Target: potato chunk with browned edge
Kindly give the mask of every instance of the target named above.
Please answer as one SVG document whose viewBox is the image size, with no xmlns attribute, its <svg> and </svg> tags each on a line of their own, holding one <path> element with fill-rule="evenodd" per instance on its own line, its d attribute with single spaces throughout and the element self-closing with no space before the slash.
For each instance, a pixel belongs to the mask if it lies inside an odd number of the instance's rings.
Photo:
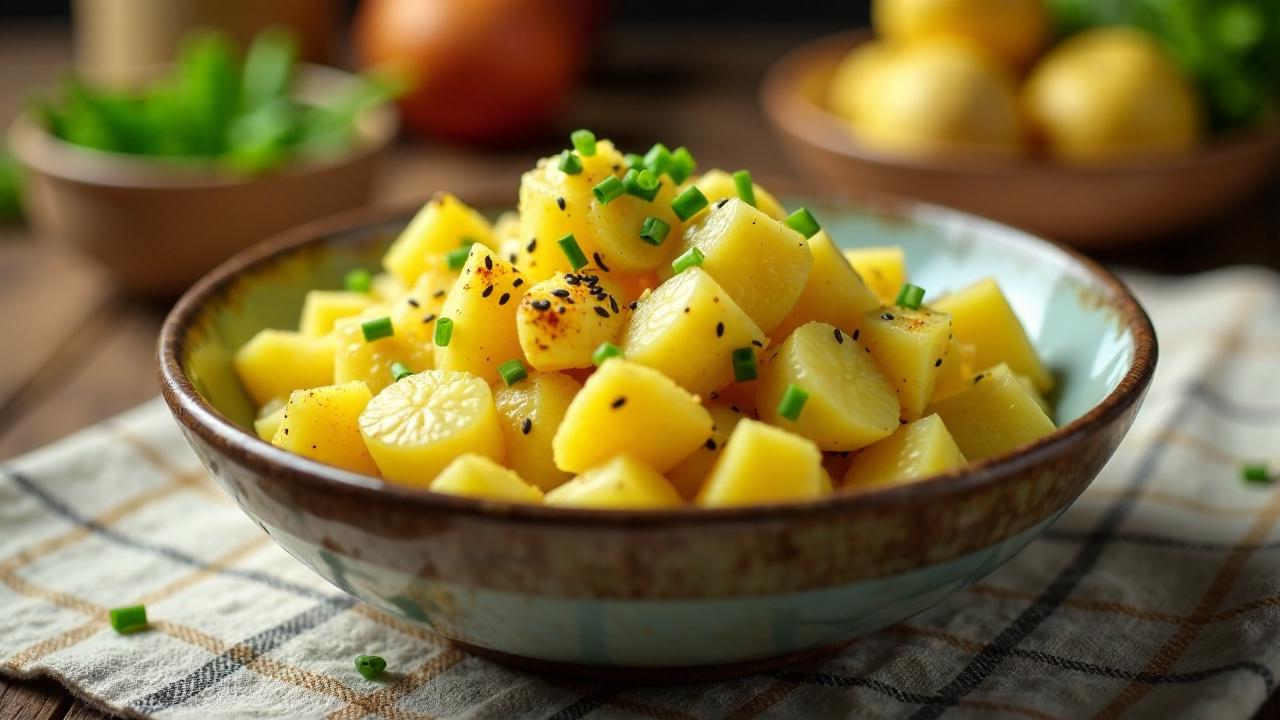
<svg viewBox="0 0 1280 720">
<path fill-rule="evenodd" d="M 814 442 L 793 433 L 754 420 L 744 419 L 738 423 L 697 496 L 697 504 L 704 507 L 724 507 L 817 499 L 831 492 L 830 483 L 822 467 L 822 456 Z"/>
<path fill-rule="evenodd" d="M 935 403 L 932 409 L 943 420 L 963 454 L 972 462 L 1006 453 L 1052 432 L 1056 427 L 1029 391 L 1007 365 L 1000 364 L 975 376 L 965 389 Z"/>
<path fill-rule="evenodd" d="M 273 445 L 320 462 L 364 474 L 378 476 L 378 469 L 368 451 L 359 431 L 358 419 L 372 396 L 367 386 L 360 381 L 293 391 L 283 409 L 280 423 L 271 441 Z"/>
</svg>

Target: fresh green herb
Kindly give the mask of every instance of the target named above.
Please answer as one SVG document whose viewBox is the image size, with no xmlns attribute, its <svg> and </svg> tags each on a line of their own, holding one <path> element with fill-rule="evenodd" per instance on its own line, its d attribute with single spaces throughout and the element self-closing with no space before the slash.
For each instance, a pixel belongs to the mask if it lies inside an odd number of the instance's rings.
<svg viewBox="0 0 1280 720">
<path fill-rule="evenodd" d="M 681 146 L 672 153 L 671 160 L 667 173 L 677 185 L 682 183 L 691 176 L 696 168 L 696 162 L 687 147 Z"/>
<path fill-rule="evenodd" d="M 19 218 L 22 213 L 21 204 L 23 179 L 19 165 L 13 157 L 0 146 L 0 223 Z"/>
<path fill-rule="evenodd" d="M 345 274 L 343 283 L 345 289 L 352 292 L 365 293 L 370 291 L 372 284 L 372 275 L 369 270 L 362 268 L 357 268 L 349 271 Z"/>
<path fill-rule="evenodd" d="M 497 371 L 504 382 L 507 386 L 513 385 L 528 377 L 528 371 L 522 362 L 518 359 L 511 359 L 499 365 Z"/>
<path fill-rule="evenodd" d="M 905 283 L 902 287 L 895 301 L 895 305 L 914 310 L 919 310 L 926 291 L 924 289 L 910 283 Z"/>
<path fill-rule="evenodd" d="M 445 347 L 449 345 L 453 329 L 453 323 L 452 319 L 445 317 L 437 319 L 434 330 L 433 339 L 435 345 L 441 347 Z"/>
<path fill-rule="evenodd" d="M 628 194 L 635 196 L 648 202 L 652 202 L 658 191 L 660 184 L 655 176 L 647 169 L 638 170 L 633 168 L 628 170 L 623 179 L 623 184 Z"/>
<path fill-rule="evenodd" d="M 414 374 L 414 372 L 404 363 L 397 361 L 390 366 L 390 373 L 393 377 L 393 381 L 397 382 L 404 378 Z"/>
<path fill-rule="evenodd" d="M 1268 466 L 1264 463 L 1251 463 L 1242 467 L 1241 472 L 1241 478 L 1246 482 L 1260 484 L 1269 484 L 1274 482 L 1275 478 L 1271 476 Z"/>
<path fill-rule="evenodd" d="M 592 131 L 584 129 L 580 129 L 571 133 L 570 139 L 572 144 L 579 154 L 584 157 L 593 157 L 596 153 L 596 137 Z"/>
<path fill-rule="evenodd" d="M 559 164 L 558 166 L 561 171 L 569 175 L 576 175 L 581 173 L 583 169 L 583 165 L 577 154 L 565 149 L 560 155 Z"/>
<path fill-rule="evenodd" d="M 592 362 L 597 366 L 602 365 L 606 360 L 616 357 L 623 357 L 623 352 L 620 347 L 610 342 L 606 341 L 600 344 L 595 350 L 592 355 Z"/>
<path fill-rule="evenodd" d="M 801 207 L 786 218 L 785 224 L 803 235 L 806 239 L 811 237 L 822 229 L 812 214 L 807 208 Z"/>
<path fill-rule="evenodd" d="M 758 365 L 756 355 L 753 347 L 749 346 L 735 349 L 732 353 L 732 365 L 736 382 L 746 382 L 758 378 Z"/>
<path fill-rule="evenodd" d="M 366 342 L 372 342 L 379 339 L 390 337 L 394 335 L 394 329 L 390 317 L 383 317 L 369 320 L 361 324 L 362 333 Z"/>
<path fill-rule="evenodd" d="M 651 148 L 644 156 L 644 164 L 654 175 L 661 175 L 666 173 L 670 166 L 672 159 L 669 149 L 663 143 L 656 143 Z"/>
<path fill-rule="evenodd" d="M 378 678 L 383 672 L 387 665 L 386 661 L 381 657 L 372 655 L 360 655 L 355 658 L 355 666 L 360 675 L 367 679 L 372 680 Z"/>
<path fill-rule="evenodd" d="M 690 186 L 670 202 L 672 209 L 681 221 L 686 221 L 708 206 L 708 200 L 696 186 Z"/>
<path fill-rule="evenodd" d="M 809 397 L 809 393 L 792 383 L 787 386 L 777 408 L 778 415 L 793 422 L 798 420 L 802 410 Z"/>
<path fill-rule="evenodd" d="M 654 246 L 661 246 L 670 231 L 670 225 L 661 219 L 653 216 L 649 216 L 643 221 L 640 232 L 640 236 L 643 241 Z"/>
<path fill-rule="evenodd" d="M 465 264 L 469 256 L 470 250 L 470 246 L 462 246 L 445 253 L 445 259 L 448 269 L 455 271 L 460 270 Z"/>
<path fill-rule="evenodd" d="M 735 172 L 732 176 L 736 191 L 739 198 L 744 202 L 752 206 L 756 206 L 756 201 L 752 177 L 749 171 L 744 169 Z"/>
<path fill-rule="evenodd" d="M 573 270 L 577 270 L 588 264 L 588 260 L 578 244 L 572 233 L 570 233 L 559 239 L 557 243 L 569 261 Z"/>
<path fill-rule="evenodd" d="M 610 175 L 597 184 L 591 190 L 600 204 L 605 205 L 617 198 L 621 196 L 627 191 L 623 181 L 614 175 Z"/>
<path fill-rule="evenodd" d="M 696 247 L 691 247 L 671 262 L 674 273 L 678 274 L 692 267 L 700 266 L 706 258 L 701 251 Z"/>
<path fill-rule="evenodd" d="M 634 153 L 628 153 L 624 155 L 624 161 L 628 169 L 645 169 L 646 167 L 644 156 Z"/>
<path fill-rule="evenodd" d="M 111 609 L 109 614 L 112 628 L 118 633 L 124 634 L 136 632 L 144 629 L 148 626 L 147 613 L 144 605 L 136 605 Z"/>
</svg>

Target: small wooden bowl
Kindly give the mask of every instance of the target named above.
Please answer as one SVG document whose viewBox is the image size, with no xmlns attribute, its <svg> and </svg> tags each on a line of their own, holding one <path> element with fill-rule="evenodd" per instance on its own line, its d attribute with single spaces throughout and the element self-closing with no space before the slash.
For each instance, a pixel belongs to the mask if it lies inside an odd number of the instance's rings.
<svg viewBox="0 0 1280 720">
<path fill-rule="evenodd" d="M 873 37 L 864 30 L 829 36 L 798 47 L 776 62 L 766 74 L 760 93 L 765 114 L 799 167 L 827 183 L 909 197 L 963 209 L 1084 248 L 1119 247 L 1189 228 L 1231 208 L 1265 182 L 1280 155 L 1280 129 L 1273 121 L 1253 130 L 1222 134 L 1194 152 L 1171 157 L 1093 166 L 1066 165 L 1041 156 L 1015 159 L 908 158 L 886 154 L 856 142 L 844 122 L 825 108 L 826 87 L 835 68 L 851 49 Z"/>
<path fill-rule="evenodd" d="M 393 108 L 386 104 L 367 109 L 357 120 L 355 145 L 337 157 L 297 158 L 278 170 L 255 176 L 236 176 L 190 161 L 161 161 L 150 157 L 104 152 L 73 145 L 51 135 L 32 117 L 26 113 L 15 119 L 9 133 L 10 146 L 27 171 L 28 185 L 25 201 L 28 216 L 38 236 L 72 247 L 105 267 L 125 290 L 139 295 L 175 296 L 214 266 L 254 243 L 305 222 L 367 204 L 370 197 L 377 163 L 395 136 L 398 124 Z M 331 97 L 356 81 L 349 73 L 307 64 L 300 69 L 296 97 L 315 102 Z"/>
</svg>

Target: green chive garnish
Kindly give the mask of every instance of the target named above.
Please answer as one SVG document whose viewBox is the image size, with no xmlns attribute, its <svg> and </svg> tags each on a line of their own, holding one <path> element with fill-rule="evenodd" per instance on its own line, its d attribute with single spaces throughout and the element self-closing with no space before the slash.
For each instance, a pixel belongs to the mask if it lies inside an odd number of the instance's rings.
<svg viewBox="0 0 1280 720">
<path fill-rule="evenodd" d="M 110 609 L 110 620 L 112 628 L 117 632 L 123 634 L 135 632 L 145 629 L 148 625 L 146 609 L 144 605 L 138 605 Z"/>
<path fill-rule="evenodd" d="M 741 200 L 754 207 L 756 202 L 752 177 L 749 171 L 744 169 L 735 172 L 732 176 L 736 191 L 738 196 Z"/>
<path fill-rule="evenodd" d="M 706 258 L 701 251 L 695 247 L 691 247 L 671 262 L 674 273 L 678 274 L 692 267 L 700 266 Z"/>
<path fill-rule="evenodd" d="M 582 162 L 576 154 L 568 150 L 564 150 L 560 156 L 558 168 L 563 172 L 570 175 L 575 175 L 581 173 L 583 169 Z"/>
<path fill-rule="evenodd" d="M 590 157 L 596 155 L 596 137 L 592 131 L 584 129 L 580 129 L 571 133 L 570 138 L 572 144 L 579 154 L 584 157 Z"/>
<path fill-rule="evenodd" d="M 445 347 L 449 345 L 453 329 L 453 320 L 447 317 L 442 317 L 437 320 L 435 326 L 433 339 L 436 346 Z"/>
<path fill-rule="evenodd" d="M 593 187 L 592 191 L 596 198 L 602 205 L 606 205 L 626 192 L 626 188 L 622 180 L 616 176 L 610 175 Z"/>
<path fill-rule="evenodd" d="M 805 238 L 809 238 L 821 230 L 821 227 L 812 214 L 807 208 L 801 207 L 786 218 L 785 223 L 787 226 L 802 234 Z"/>
<path fill-rule="evenodd" d="M 898 306 L 914 310 L 919 310 L 926 291 L 924 289 L 909 283 L 905 283 L 902 287 L 894 303 Z"/>
<path fill-rule="evenodd" d="M 696 162 L 687 147 L 681 146 L 672 153 L 671 160 L 667 173 L 676 184 L 682 183 L 693 173 L 696 167 Z"/>
<path fill-rule="evenodd" d="M 355 658 L 355 667 L 360 674 L 367 679 L 373 680 L 380 676 L 385 669 L 387 664 L 385 660 L 379 656 L 367 655 L 360 655 Z"/>
<path fill-rule="evenodd" d="M 649 216 L 643 222 L 641 227 L 640 236 L 643 241 L 654 246 L 661 246 L 670 231 L 670 225 L 664 221 L 657 217 Z"/>
<path fill-rule="evenodd" d="M 404 378 L 414 374 L 414 373 L 408 366 L 401 362 L 397 361 L 392 363 L 390 367 L 390 372 L 395 382 L 397 382 Z"/>
<path fill-rule="evenodd" d="M 732 354 L 732 364 L 736 382 L 745 382 L 756 379 L 758 375 L 758 367 L 756 355 L 752 347 L 742 347 L 734 350 Z"/>
<path fill-rule="evenodd" d="M 572 233 L 566 235 L 557 241 L 558 244 L 569 261 L 573 270 L 577 270 L 588 264 L 588 260 L 578 244 Z"/>
<path fill-rule="evenodd" d="M 671 207 L 681 221 L 686 221 L 708 206 L 708 200 L 696 186 L 690 186 L 674 199 L 671 203 Z"/>
<path fill-rule="evenodd" d="M 788 385 L 777 407 L 777 412 L 780 416 L 793 422 L 797 420 L 809 396 L 807 392 L 793 383 Z"/>
<path fill-rule="evenodd" d="M 1242 467 L 1241 472 L 1241 476 L 1244 481 L 1249 483 L 1268 484 L 1273 481 L 1266 464 L 1262 463 L 1251 463 Z"/>
<path fill-rule="evenodd" d="M 623 179 L 623 184 L 627 193 L 640 198 L 646 201 L 651 202 L 657 194 L 660 184 L 652 172 L 647 169 L 629 169 Z"/>
<path fill-rule="evenodd" d="M 499 365 L 497 371 L 507 386 L 511 386 L 528 377 L 527 369 L 519 359 L 511 359 Z"/>
<path fill-rule="evenodd" d="M 369 270 L 361 268 L 349 270 L 345 275 L 343 283 L 346 290 L 354 292 L 365 293 L 370 292 L 372 281 L 372 276 Z"/>
<path fill-rule="evenodd" d="M 445 253 L 445 258 L 447 266 L 450 270 L 460 270 L 465 264 L 468 258 L 470 250 L 470 246 L 464 246 L 451 250 Z"/>
<path fill-rule="evenodd" d="M 672 159 L 671 153 L 665 145 L 661 143 L 657 143 L 644 155 L 644 165 L 656 175 L 661 175 L 667 172 L 670 166 Z"/>
<path fill-rule="evenodd" d="M 592 355 L 592 362 L 597 366 L 602 365 L 607 359 L 615 357 L 623 357 L 623 352 L 620 347 L 610 342 L 606 341 L 600 344 L 595 350 Z"/>
<path fill-rule="evenodd" d="M 379 339 L 393 336 L 394 330 L 391 319 L 385 316 L 380 318 L 372 319 L 361 324 L 362 333 L 366 342 L 372 342 Z"/>
<path fill-rule="evenodd" d="M 628 153 L 624 155 L 624 162 L 629 169 L 645 169 L 646 166 L 644 156 L 633 153 Z"/>
</svg>

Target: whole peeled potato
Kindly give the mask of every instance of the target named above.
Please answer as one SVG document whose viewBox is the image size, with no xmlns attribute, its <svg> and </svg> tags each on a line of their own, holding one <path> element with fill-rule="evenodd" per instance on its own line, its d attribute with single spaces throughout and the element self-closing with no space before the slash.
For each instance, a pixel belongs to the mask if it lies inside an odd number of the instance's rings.
<svg viewBox="0 0 1280 720">
<path fill-rule="evenodd" d="M 503 143 L 527 136 L 542 128 L 567 95 L 579 73 L 590 44 L 582 14 L 583 3 L 560 0 L 362 0 L 354 20 L 354 48 L 361 67 L 386 67 L 404 76 L 413 88 L 398 101 L 405 125 L 417 134 L 471 143 Z"/>
<path fill-rule="evenodd" d="M 1023 105 L 1030 121 L 1053 155 L 1065 160 L 1086 161 L 1175 153 L 1195 147 L 1203 130 L 1203 108 L 1194 89 L 1151 38 L 1137 29 L 1107 28 L 1085 32 L 1071 37 L 1051 51 L 1032 72 L 1023 89 Z"/>
<path fill-rule="evenodd" d="M 1052 30 L 1050 18 L 1043 0 L 875 0 L 872 9 L 873 24 L 880 38 L 895 42 L 913 42 L 938 38 L 951 38 L 972 41 L 1013 68 L 1026 67 L 1048 43 Z"/>
</svg>

